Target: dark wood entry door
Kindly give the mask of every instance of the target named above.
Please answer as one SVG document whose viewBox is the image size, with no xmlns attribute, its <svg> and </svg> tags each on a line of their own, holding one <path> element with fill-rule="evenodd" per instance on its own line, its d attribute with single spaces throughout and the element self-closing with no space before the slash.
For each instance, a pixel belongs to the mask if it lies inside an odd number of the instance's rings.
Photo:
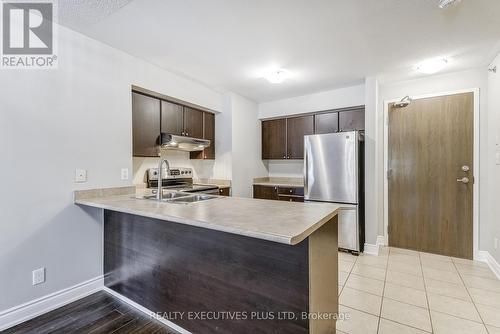
<svg viewBox="0 0 500 334">
<path fill-rule="evenodd" d="M 473 254 L 473 110 L 474 99 L 473 93 L 465 93 L 414 100 L 406 107 L 389 106 L 388 161 L 388 192 L 389 244 L 392 246 L 457 257 L 471 259 Z"/>
</svg>

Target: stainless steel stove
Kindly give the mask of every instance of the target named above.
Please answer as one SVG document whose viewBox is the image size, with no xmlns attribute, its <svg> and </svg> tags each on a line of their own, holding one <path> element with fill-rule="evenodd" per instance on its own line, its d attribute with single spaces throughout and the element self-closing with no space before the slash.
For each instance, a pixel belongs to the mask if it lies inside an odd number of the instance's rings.
<svg viewBox="0 0 500 334">
<path fill-rule="evenodd" d="M 162 171 L 162 175 L 166 175 L 162 181 L 162 188 L 172 190 L 193 193 L 218 194 L 218 186 L 212 185 L 199 185 L 193 184 L 193 173 L 191 168 L 176 167 L 172 167 L 168 175 L 165 167 Z M 152 168 L 148 170 L 147 177 L 147 182 L 148 188 L 157 188 L 158 184 L 158 168 Z"/>
</svg>

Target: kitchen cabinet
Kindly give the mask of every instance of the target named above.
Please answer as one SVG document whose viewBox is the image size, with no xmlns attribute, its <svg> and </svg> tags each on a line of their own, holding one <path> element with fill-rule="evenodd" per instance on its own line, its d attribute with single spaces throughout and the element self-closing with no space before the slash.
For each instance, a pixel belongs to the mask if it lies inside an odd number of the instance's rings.
<svg viewBox="0 0 500 334">
<path fill-rule="evenodd" d="M 184 131 L 184 107 L 181 105 L 173 103 L 166 101 L 161 101 L 161 132 L 164 133 L 176 135 L 183 135 Z"/>
<path fill-rule="evenodd" d="M 230 187 L 220 187 L 219 190 L 219 195 L 222 196 L 230 196 Z"/>
<path fill-rule="evenodd" d="M 360 130 L 364 130 L 365 124 L 365 117 L 364 109 L 365 108 L 361 109 L 346 111 L 339 111 L 339 131 L 347 131 Z"/>
<path fill-rule="evenodd" d="M 297 202 L 304 202 L 304 187 L 289 187 L 269 185 L 270 186 L 262 185 L 253 185 L 253 197 L 260 199 L 277 200 Z"/>
<path fill-rule="evenodd" d="M 161 129 L 160 128 L 160 100 L 147 96 L 133 92 L 132 95 L 132 105 L 133 135 L 133 155 L 141 157 L 157 157 L 159 153 L 158 148 L 158 143 Z"/>
<path fill-rule="evenodd" d="M 287 154 L 286 145 L 287 136 L 286 133 L 286 119 L 278 119 L 274 120 L 268 120 L 262 122 L 262 159 L 286 159 Z"/>
<path fill-rule="evenodd" d="M 199 110 L 194 109 L 189 107 L 184 107 L 184 135 L 189 137 L 198 138 L 203 138 L 203 116 L 204 112 Z"/>
<path fill-rule="evenodd" d="M 211 159 L 215 159 L 215 114 L 207 112 L 203 112 L 203 134 L 201 138 L 210 140 L 210 146 L 202 151 L 190 152 L 190 159 L 205 159 L 209 160 Z"/>
<path fill-rule="evenodd" d="M 286 159 L 304 159 L 304 135 L 310 135 L 314 133 L 314 116 L 310 115 L 311 116 L 304 116 L 289 118 L 286 119 L 287 133 L 287 152 Z"/>
<path fill-rule="evenodd" d="M 315 134 L 322 134 L 333 133 L 338 132 L 338 112 L 332 112 L 319 114 L 314 115 Z"/>
<path fill-rule="evenodd" d="M 276 186 L 275 186 L 253 185 L 253 198 L 259 199 L 278 200 L 278 197 L 277 186 Z"/>
</svg>

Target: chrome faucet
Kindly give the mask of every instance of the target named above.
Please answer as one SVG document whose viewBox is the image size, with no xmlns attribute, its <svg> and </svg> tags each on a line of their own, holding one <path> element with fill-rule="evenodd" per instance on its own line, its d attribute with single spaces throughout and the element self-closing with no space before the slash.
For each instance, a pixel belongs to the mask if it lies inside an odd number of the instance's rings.
<svg viewBox="0 0 500 334">
<path fill-rule="evenodd" d="M 170 173 L 170 169 L 169 162 L 164 158 L 160 158 L 160 161 L 158 167 L 158 179 L 157 196 L 157 200 L 161 201 L 163 199 L 162 182 L 163 177 L 162 176 L 162 168 L 164 163 L 166 164 L 167 170 L 167 177 Z"/>
</svg>

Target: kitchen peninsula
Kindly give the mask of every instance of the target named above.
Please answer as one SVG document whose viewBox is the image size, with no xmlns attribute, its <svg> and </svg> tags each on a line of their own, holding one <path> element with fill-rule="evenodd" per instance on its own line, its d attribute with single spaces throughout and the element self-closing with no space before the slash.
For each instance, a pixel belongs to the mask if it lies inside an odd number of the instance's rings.
<svg viewBox="0 0 500 334">
<path fill-rule="evenodd" d="M 338 205 L 319 203 L 294 203 L 230 197 L 220 197 L 189 204 L 178 204 L 145 199 L 136 195 L 134 186 L 122 188 L 79 191 L 75 192 L 75 203 L 81 206 L 104 209 L 104 274 L 106 287 L 193 333 L 335 333 L 335 316 L 338 310 L 337 299 L 337 219 Z"/>
</svg>

